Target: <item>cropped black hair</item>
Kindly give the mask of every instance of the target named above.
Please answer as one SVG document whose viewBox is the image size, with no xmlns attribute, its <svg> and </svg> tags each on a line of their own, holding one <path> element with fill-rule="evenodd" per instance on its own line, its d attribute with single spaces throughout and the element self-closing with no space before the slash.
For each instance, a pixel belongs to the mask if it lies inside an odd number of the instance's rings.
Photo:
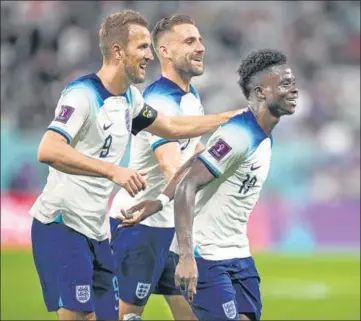
<svg viewBox="0 0 361 321">
<path fill-rule="evenodd" d="M 287 58 L 285 54 L 277 50 L 271 49 L 262 49 L 255 51 L 251 52 L 241 63 L 240 67 L 238 68 L 237 72 L 240 77 L 238 82 L 246 98 L 249 99 L 250 93 L 251 88 L 249 86 L 251 79 L 255 74 L 268 68 L 275 65 L 281 65 L 287 63 Z"/>
</svg>

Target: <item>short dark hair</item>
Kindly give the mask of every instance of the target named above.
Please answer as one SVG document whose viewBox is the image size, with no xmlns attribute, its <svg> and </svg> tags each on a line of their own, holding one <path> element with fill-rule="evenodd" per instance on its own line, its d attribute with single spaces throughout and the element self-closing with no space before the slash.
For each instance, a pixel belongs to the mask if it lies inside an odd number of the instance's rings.
<svg viewBox="0 0 361 321">
<path fill-rule="evenodd" d="M 152 31 L 152 37 L 153 47 L 157 49 L 158 42 L 160 37 L 163 33 L 171 30 L 174 26 L 178 25 L 187 24 L 196 25 L 194 20 L 189 16 L 187 15 L 178 14 L 174 14 L 169 16 L 168 16 L 158 21 Z"/>
<path fill-rule="evenodd" d="M 285 64 L 287 62 L 287 58 L 285 54 L 280 51 L 272 49 L 262 49 L 255 51 L 251 52 L 241 63 L 240 67 L 238 68 L 237 72 L 240 77 L 238 82 L 246 98 L 249 99 L 250 94 L 251 90 L 250 85 L 252 77 L 259 72 L 263 71 L 272 66 Z"/>
<path fill-rule="evenodd" d="M 129 32 L 129 25 L 133 24 L 148 27 L 148 23 L 147 19 L 143 15 L 138 12 L 131 10 L 125 10 L 106 16 L 99 30 L 99 43 L 100 49 L 104 57 L 108 58 L 110 54 L 110 48 L 115 42 L 119 42 L 122 46 L 126 47 L 128 42 Z"/>
</svg>

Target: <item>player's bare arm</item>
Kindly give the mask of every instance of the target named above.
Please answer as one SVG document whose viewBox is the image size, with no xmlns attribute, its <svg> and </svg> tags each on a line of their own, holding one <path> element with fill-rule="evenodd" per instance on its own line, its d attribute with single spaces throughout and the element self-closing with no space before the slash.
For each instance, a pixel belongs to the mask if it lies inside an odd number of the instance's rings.
<svg viewBox="0 0 361 321">
<path fill-rule="evenodd" d="M 38 160 L 51 166 L 60 171 L 74 175 L 81 175 L 99 177 L 105 177 L 126 189 L 131 196 L 135 196 L 139 191 L 145 189 L 146 185 L 144 177 L 144 173 L 139 173 L 132 169 L 119 167 L 115 164 L 88 157 L 79 152 L 69 145 L 63 136 L 53 131 L 48 130 L 44 135 L 39 146 L 38 153 Z"/>
<path fill-rule="evenodd" d="M 175 226 L 179 249 L 179 262 L 176 269 L 175 276 L 176 285 L 181 287 L 181 289 L 188 292 L 188 298 L 191 302 L 196 292 L 198 273 L 193 251 L 193 239 L 192 235 L 193 227 L 193 215 L 195 203 L 196 192 L 201 189 L 209 183 L 215 178 L 205 165 L 200 160 L 196 159 L 193 163 L 188 171 L 177 186 L 174 199 L 175 219 Z"/>
<path fill-rule="evenodd" d="M 167 139 L 176 139 L 197 137 L 214 130 L 236 115 L 242 112 L 239 108 L 238 110 L 229 111 L 217 114 L 201 116 L 166 116 L 160 113 L 152 124 L 144 129 L 151 133 Z"/>
<path fill-rule="evenodd" d="M 181 166 L 180 155 L 181 157 L 180 150 L 180 144 L 177 142 L 170 142 L 158 147 L 154 150 L 154 154 L 160 166 L 160 168 L 166 180 L 169 181 L 180 167 Z"/>
<path fill-rule="evenodd" d="M 117 217 L 117 219 L 121 220 L 123 224 L 119 227 L 127 227 L 132 225 L 137 224 L 145 219 L 150 216 L 161 210 L 163 206 L 161 200 L 157 199 L 158 200 L 145 200 L 126 210 L 121 209 L 122 216 Z M 178 170 L 173 176 L 164 189 L 161 195 L 165 196 L 168 202 L 169 201 L 173 200 L 175 193 L 177 185 L 182 178 L 186 173 L 197 158 L 200 153 L 196 153 L 181 166 Z"/>
</svg>

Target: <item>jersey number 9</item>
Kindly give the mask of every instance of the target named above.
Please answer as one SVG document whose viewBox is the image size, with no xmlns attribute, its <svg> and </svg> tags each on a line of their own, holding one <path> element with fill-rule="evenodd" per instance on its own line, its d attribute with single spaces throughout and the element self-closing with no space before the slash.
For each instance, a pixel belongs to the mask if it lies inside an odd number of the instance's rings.
<svg viewBox="0 0 361 321">
<path fill-rule="evenodd" d="M 112 143 L 112 136 L 110 135 L 108 135 L 105 140 L 104 144 L 101 150 L 100 156 L 99 157 L 101 158 L 105 158 L 109 153 L 110 148 Z"/>
</svg>

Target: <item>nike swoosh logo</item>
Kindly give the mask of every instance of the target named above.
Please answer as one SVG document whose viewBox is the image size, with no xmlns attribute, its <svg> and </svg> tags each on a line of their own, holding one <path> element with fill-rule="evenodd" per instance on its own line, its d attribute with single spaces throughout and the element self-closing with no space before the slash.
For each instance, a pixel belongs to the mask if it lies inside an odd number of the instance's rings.
<svg viewBox="0 0 361 321">
<path fill-rule="evenodd" d="M 104 124 L 103 127 L 104 130 L 108 130 L 113 124 L 112 122 L 111 124 L 107 126 Z"/>
<path fill-rule="evenodd" d="M 255 164 L 252 164 L 251 168 L 251 172 L 252 171 L 259 169 L 261 166 L 254 167 Z"/>
</svg>

